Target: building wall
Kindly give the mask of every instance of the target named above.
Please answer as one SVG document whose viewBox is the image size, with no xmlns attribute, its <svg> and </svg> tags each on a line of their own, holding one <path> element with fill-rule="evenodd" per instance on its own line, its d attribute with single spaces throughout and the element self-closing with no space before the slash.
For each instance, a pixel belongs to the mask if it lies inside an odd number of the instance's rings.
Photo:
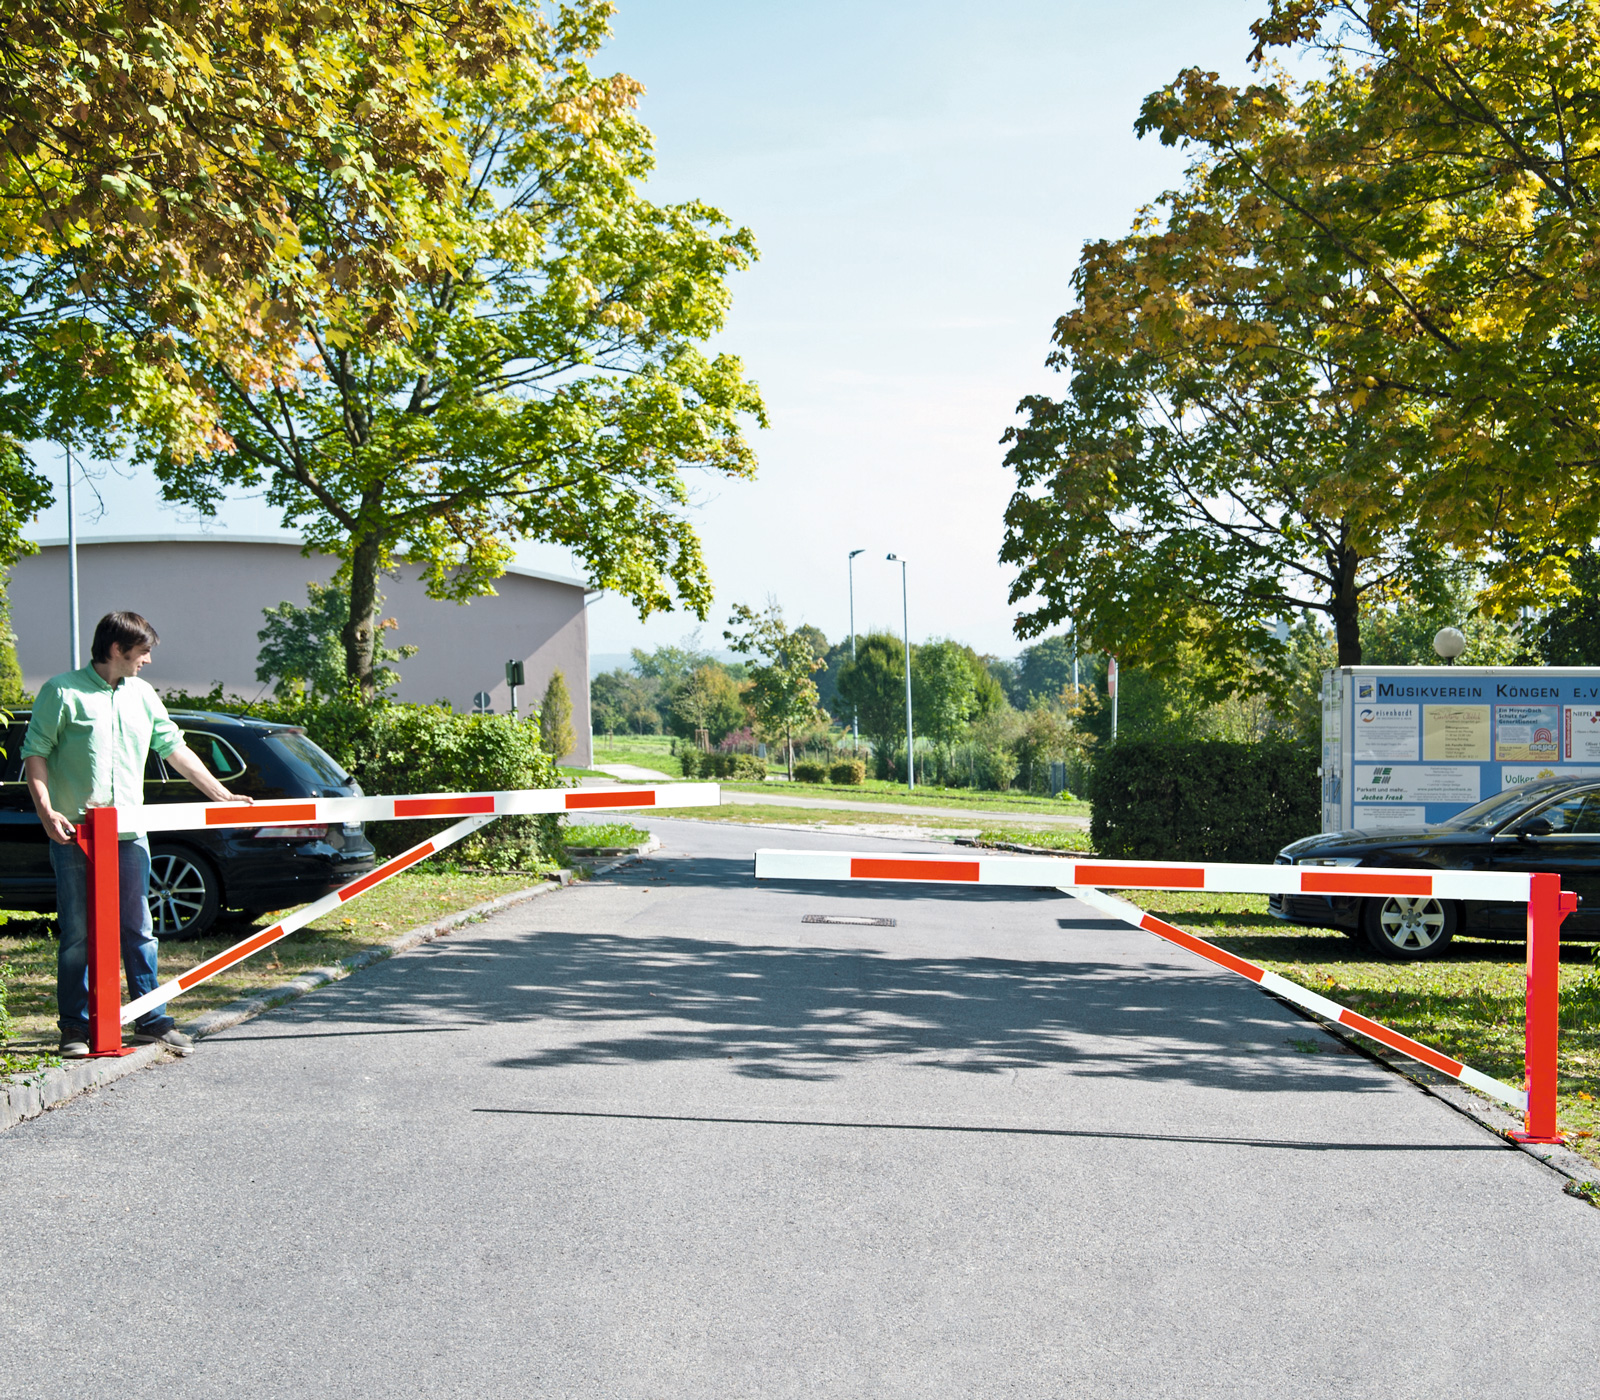
<svg viewBox="0 0 1600 1400">
<path fill-rule="evenodd" d="M 268 688 L 255 675 L 263 610 L 286 600 L 304 606 L 307 582 L 327 583 L 339 562 L 327 555 L 302 556 L 297 545 L 283 542 L 197 539 L 82 541 L 78 544 L 82 658 L 87 663 L 94 625 L 109 610 L 128 609 L 148 617 L 162 638 L 143 676 L 158 688 L 205 692 L 220 682 L 227 693 L 253 698 Z M 586 590 L 582 582 L 556 580 L 523 571 L 509 572 L 496 583 L 497 594 L 462 605 L 427 598 L 417 566 L 402 565 L 397 576 L 382 578 L 383 614 L 400 624 L 386 635 L 389 643 L 418 645 L 419 655 L 394 667 L 402 677 L 396 695 L 407 701 L 445 700 L 460 711 L 471 711 L 475 691 L 487 691 L 497 713 L 510 708 L 503 667 L 508 659 L 522 659 L 528 683 L 518 696 L 520 710 L 537 705 L 554 670 L 561 669 L 572 697 L 576 749 L 563 761 L 586 767 L 591 761 Z M 8 588 L 19 661 L 29 690 L 70 666 L 65 546 L 48 544 L 13 567 Z"/>
</svg>

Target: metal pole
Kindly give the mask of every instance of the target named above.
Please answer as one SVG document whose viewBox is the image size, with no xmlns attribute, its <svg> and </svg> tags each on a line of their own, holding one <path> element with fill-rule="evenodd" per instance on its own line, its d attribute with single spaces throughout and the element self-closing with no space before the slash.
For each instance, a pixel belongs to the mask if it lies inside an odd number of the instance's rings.
<svg viewBox="0 0 1600 1400">
<path fill-rule="evenodd" d="M 1073 695 L 1075 704 L 1079 697 L 1079 655 L 1075 621 L 1072 628 L 1073 646 Z"/>
<path fill-rule="evenodd" d="M 854 623 L 853 598 L 853 559 L 865 551 L 860 549 L 849 552 L 847 563 L 849 586 L 849 611 L 851 658 L 853 664 L 856 660 L 856 635 Z M 859 736 L 858 711 L 853 704 L 852 725 L 852 751 L 859 754 Z"/>
<path fill-rule="evenodd" d="M 905 667 L 905 706 L 907 741 L 907 781 L 908 791 L 914 791 L 915 781 L 912 702 L 911 663 L 909 643 L 907 563 L 891 553 L 886 557 L 889 561 L 902 563 L 903 624 Z"/>
<path fill-rule="evenodd" d="M 70 631 L 69 650 L 71 670 L 82 668 L 79 614 L 79 584 L 77 558 L 76 519 L 73 480 L 73 467 L 70 446 L 66 449 L 66 499 L 68 518 L 68 539 L 69 627 Z"/>
</svg>

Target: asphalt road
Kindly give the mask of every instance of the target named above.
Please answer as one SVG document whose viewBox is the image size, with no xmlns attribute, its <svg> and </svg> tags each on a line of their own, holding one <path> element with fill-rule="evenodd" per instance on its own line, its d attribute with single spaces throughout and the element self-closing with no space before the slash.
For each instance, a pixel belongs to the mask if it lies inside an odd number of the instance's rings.
<svg viewBox="0 0 1600 1400">
<path fill-rule="evenodd" d="M 1240 982 L 1055 893 L 753 885 L 749 855 L 757 844 L 870 848 L 871 840 L 652 820 L 667 849 L 616 877 L 533 901 L 204 1043 L 196 1053 L 0 1135 L 6 1209 L 0 1285 L 0 1396 L 23 1398 L 593 1397 L 597 1400 L 774 1397 L 1183 1397 L 1484 1397 L 1592 1387 L 1600 1344 L 1600 1212 L 1563 1194 L 1544 1168 Z M 895 927 L 802 923 L 817 915 L 895 919 Z"/>
</svg>

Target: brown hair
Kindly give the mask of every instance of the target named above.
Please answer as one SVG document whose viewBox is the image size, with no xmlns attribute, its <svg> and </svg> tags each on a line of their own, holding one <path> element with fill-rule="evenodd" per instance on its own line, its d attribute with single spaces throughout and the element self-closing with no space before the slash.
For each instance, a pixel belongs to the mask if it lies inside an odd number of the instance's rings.
<svg viewBox="0 0 1600 1400">
<path fill-rule="evenodd" d="M 113 644 L 128 652 L 141 647 L 153 647 L 159 640 L 157 632 L 145 618 L 131 611 L 117 611 L 106 615 L 97 623 L 91 649 L 92 662 L 103 663 L 109 661 Z"/>
</svg>

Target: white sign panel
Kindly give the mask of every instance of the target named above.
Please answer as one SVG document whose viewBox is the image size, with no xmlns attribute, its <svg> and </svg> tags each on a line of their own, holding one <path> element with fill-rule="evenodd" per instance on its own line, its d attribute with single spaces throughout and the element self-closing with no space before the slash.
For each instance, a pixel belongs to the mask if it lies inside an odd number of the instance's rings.
<svg viewBox="0 0 1600 1400">
<path fill-rule="evenodd" d="M 1383 831 L 1404 829 L 1419 830 L 1426 826 L 1425 808 L 1421 806 L 1407 805 L 1389 806 L 1355 806 L 1354 811 L 1354 829 Z"/>
<path fill-rule="evenodd" d="M 1568 706 L 1564 713 L 1564 755 L 1567 760 L 1590 761 L 1600 760 L 1600 707 L 1580 707 Z"/>
<path fill-rule="evenodd" d="M 1480 798 L 1480 769 L 1475 765 L 1439 765 L 1358 763 L 1353 765 L 1354 804 L 1451 803 L 1476 803 Z"/>
<path fill-rule="evenodd" d="M 1352 742 L 1354 760 L 1394 760 L 1414 762 L 1419 758 L 1419 707 L 1414 704 L 1388 704 L 1362 703 L 1355 706 Z"/>
<path fill-rule="evenodd" d="M 1578 779 L 1600 776 L 1600 767 L 1571 765 L 1537 764 L 1505 765 L 1501 768 L 1501 791 L 1519 787 L 1544 778 L 1557 777 Z"/>
</svg>

